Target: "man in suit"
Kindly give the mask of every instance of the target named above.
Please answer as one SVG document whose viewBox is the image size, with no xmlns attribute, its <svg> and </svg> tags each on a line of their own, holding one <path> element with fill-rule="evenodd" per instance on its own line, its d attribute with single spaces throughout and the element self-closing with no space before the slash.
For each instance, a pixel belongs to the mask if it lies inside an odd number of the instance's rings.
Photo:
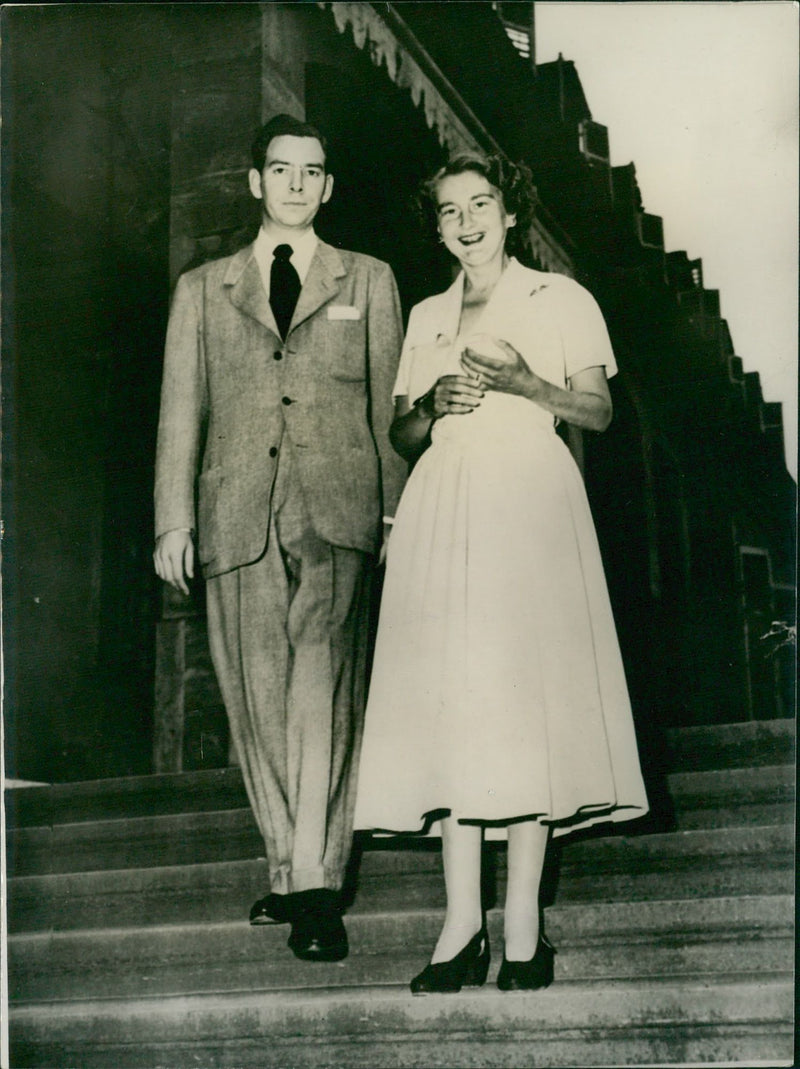
<svg viewBox="0 0 800 1069">
<path fill-rule="evenodd" d="M 326 168 L 326 142 L 317 128 L 280 114 L 264 126 L 255 139 L 248 186 L 261 205 L 262 226 L 253 245 L 183 274 L 175 290 L 167 334 L 156 462 L 156 571 L 161 578 L 187 594 L 197 555 L 205 577 L 210 648 L 253 812 L 265 841 L 271 888 L 251 909 L 251 923 L 291 923 L 290 948 L 303 960 L 341 960 L 348 950 L 339 894 L 351 845 L 355 783 L 363 722 L 366 630 L 370 581 L 381 540 L 382 516 L 393 514 L 406 471 L 388 443 L 394 378 L 403 336 L 396 284 L 389 266 L 368 256 L 337 249 L 319 240 L 312 228 L 316 213 L 332 195 L 333 178 Z"/>
</svg>

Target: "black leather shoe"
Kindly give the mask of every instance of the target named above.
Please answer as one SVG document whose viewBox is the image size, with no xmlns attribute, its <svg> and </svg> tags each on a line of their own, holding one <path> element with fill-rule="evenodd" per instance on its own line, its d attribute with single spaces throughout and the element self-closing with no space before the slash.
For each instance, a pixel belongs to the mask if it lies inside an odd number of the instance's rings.
<svg viewBox="0 0 800 1069">
<path fill-rule="evenodd" d="M 497 979 L 497 987 L 504 991 L 544 989 L 552 983 L 554 976 L 554 957 L 556 950 L 545 936 L 541 934 L 534 957 L 527 961 L 508 961 L 504 955 Z"/>
<path fill-rule="evenodd" d="M 293 895 L 283 895 L 275 893 L 271 893 L 256 901 L 251 908 L 249 916 L 250 925 L 270 925 L 287 923 L 291 921 L 293 914 Z"/>
<path fill-rule="evenodd" d="M 458 993 L 463 986 L 482 986 L 485 982 L 488 972 L 490 960 L 490 951 L 487 931 L 485 925 L 455 957 L 445 962 L 435 964 L 431 963 L 411 981 L 410 987 L 412 994 L 441 993 Z"/>
<path fill-rule="evenodd" d="M 292 919 L 292 929 L 287 945 L 299 959 L 309 961 L 334 962 L 342 960 L 347 956 L 349 948 L 346 930 L 341 915 L 338 892 L 326 889 L 316 889 L 297 893 L 294 897 L 298 909 Z"/>
</svg>

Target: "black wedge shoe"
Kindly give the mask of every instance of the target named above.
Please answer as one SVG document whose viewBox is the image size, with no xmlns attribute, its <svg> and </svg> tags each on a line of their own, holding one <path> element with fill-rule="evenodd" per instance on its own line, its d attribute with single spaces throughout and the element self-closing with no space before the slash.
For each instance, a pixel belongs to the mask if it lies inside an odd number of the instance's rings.
<svg viewBox="0 0 800 1069">
<path fill-rule="evenodd" d="M 487 931 L 485 925 L 455 957 L 445 962 L 428 964 L 424 970 L 410 982 L 411 994 L 442 993 L 458 993 L 463 986 L 481 986 L 485 983 L 490 963 L 490 951 Z"/>
<path fill-rule="evenodd" d="M 552 983 L 554 975 L 554 956 L 556 951 L 545 935 L 540 935 L 536 951 L 533 957 L 527 961 L 508 961 L 504 955 L 497 979 L 497 986 L 501 991 L 532 990 L 546 988 Z"/>
</svg>

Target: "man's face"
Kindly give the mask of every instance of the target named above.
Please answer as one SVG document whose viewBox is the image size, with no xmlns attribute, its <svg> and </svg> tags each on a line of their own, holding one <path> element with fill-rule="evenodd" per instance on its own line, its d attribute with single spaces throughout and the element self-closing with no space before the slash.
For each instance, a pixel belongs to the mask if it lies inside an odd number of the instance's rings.
<svg viewBox="0 0 800 1069">
<path fill-rule="evenodd" d="M 321 144 L 316 138 L 285 135 L 273 139 L 268 146 L 263 172 L 252 168 L 249 173 L 249 184 L 252 195 L 261 201 L 265 225 L 271 222 L 282 229 L 305 230 L 311 226 L 320 206 L 331 197 L 333 177 L 325 172 L 325 155 Z"/>
</svg>

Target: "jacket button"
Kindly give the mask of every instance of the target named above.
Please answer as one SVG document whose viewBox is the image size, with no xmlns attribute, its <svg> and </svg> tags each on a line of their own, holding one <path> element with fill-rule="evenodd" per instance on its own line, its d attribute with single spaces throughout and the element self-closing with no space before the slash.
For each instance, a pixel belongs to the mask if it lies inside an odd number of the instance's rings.
<svg viewBox="0 0 800 1069">
<path fill-rule="evenodd" d="M 274 447 L 270 447 L 269 452 L 269 456 L 273 458 L 277 456 L 278 452 L 277 448 L 273 446 Z"/>
<path fill-rule="evenodd" d="M 283 396 L 282 399 L 282 403 L 287 406 L 291 404 L 292 404 L 292 399 L 287 396 Z"/>
<path fill-rule="evenodd" d="M 274 360 L 279 361 L 283 358 L 283 353 L 279 350 L 274 352 Z"/>
</svg>

